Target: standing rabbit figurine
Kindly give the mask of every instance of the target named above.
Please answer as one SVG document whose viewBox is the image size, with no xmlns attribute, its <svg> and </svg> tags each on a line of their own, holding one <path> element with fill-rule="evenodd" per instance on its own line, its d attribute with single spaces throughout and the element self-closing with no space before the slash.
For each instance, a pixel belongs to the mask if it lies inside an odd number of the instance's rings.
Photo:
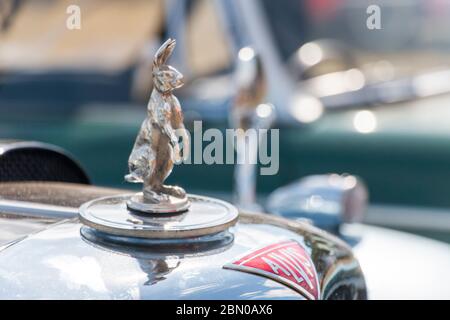
<svg viewBox="0 0 450 320">
<path fill-rule="evenodd" d="M 189 147 L 187 135 L 183 122 L 183 115 L 179 101 L 171 92 L 175 89 L 180 88 L 183 84 L 183 75 L 173 67 L 166 65 L 167 61 L 174 49 L 176 42 L 172 39 L 168 39 L 155 54 L 152 71 L 154 87 L 147 108 L 147 117 L 143 122 L 128 161 L 129 169 L 129 174 L 125 176 L 125 180 L 134 183 L 144 183 L 143 193 L 137 198 L 136 196 L 127 204 L 130 209 L 149 212 L 169 212 L 185 210 L 189 204 L 185 191 L 181 187 L 162 184 L 172 171 L 174 163 L 181 158 L 178 136 L 182 137 L 184 156 Z"/>
</svg>

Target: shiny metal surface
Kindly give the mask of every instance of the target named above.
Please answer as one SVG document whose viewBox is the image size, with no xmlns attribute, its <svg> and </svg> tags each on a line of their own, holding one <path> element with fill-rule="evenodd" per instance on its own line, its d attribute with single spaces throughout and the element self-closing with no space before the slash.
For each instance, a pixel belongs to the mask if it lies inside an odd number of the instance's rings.
<svg viewBox="0 0 450 320">
<path fill-rule="evenodd" d="M 365 298 L 364 279 L 359 268 L 347 246 L 335 238 L 315 228 L 283 219 L 259 214 L 248 215 L 243 213 L 240 221 L 232 230 L 234 241 L 214 241 L 199 247 L 178 243 L 181 252 L 159 244 L 152 247 L 114 244 L 110 242 L 91 241 L 80 235 L 83 226 L 75 220 L 68 221 L 54 225 L 43 231 L 29 236 L 23 240 L 7 247 L 0 248 L 0 298 L 9 299 L 181 299 L 305 299 L 302 295 L 280 283 L 263 277 L 236 271 L 222 269 L 225 263 L 255 247 L 291 239 L 301 244 L 311 256 L 320 278 L 322 298 L 332 298 L 334 293 L 342 292 L 336 288 L 344 285 L 350 295 L 335 296 L 334 298 Z M 162 252 L 157 249 L 163 248 L 166 252 Z"/>
<path fill-rule="evenodd" d="M 214 234 L 196 237 L 185 238 L 181 240 L 176 238 L 169 239 L 153 238 L 149 239 L 145 238 L 130 237 L 116 236 L 93 229 L 89 227 L 84 226 L 79 230 L 84 240 L 95 246 L 128 254 L 131 250 L 134 256 L 144 256 L 148 257 L 150 252 L 159 255 L 176 255 L 184 257 L 196 256 L 200 255 L 204 252 L 210 252 L 214 250 L 219 253 L 232 244 L 234 240 L 234 234 L 228 231 L 219 232 Z"/>
<path fill-rule="evenodd" d="M 171 92 L 183 85 L 183 75 L 174 68 L 166 64 L 175 47 L 175 40 L 169 38 L 157 51 L 154 58 L 152 71 L 154 87 L 147 108 L 148 114 L 142 125 L 129 158 L 129 174 L 124 177 L 128 182 L 137 183 L 143 183 L 143 197 L 136 197 L 129 200 L 128 207 L 134 210 L 151 213 L 164 212 L 164 206 L 169 212 L 178 211 L 184 211 L 188 205 L 186 193 L 181 187 L 162 185 L 171 172 L 174 164 L 186 155 L 188 141 L 186 131 L 183 122 L 183 115 L 179 101 Z M 179 135 L 183 138 L 181 146 L 179 143 Z M 178 197 L 184 201 L 177 201 Z M 180 149 L 184 150 L 183 154 Z"/>
<path fill-rule="evenodd" d="M 187 194 L 184 198 L 180 198 L 168 195 L 166 200 L 156 203 L 147 203 L 145 199 L 145 192 L 140 192 L 129 197 L 126 201 L 127 209 L 138 212 L 143 212 L 153 214 L 161 214 L 180 213 L 184 212 L 188 210 L 191 204 Z"/>
<path fill-rule="evenodd" d="M 20 239 L 32 233 L 42 230 L 46 228 L 51 224 L 56 222 L 57 220 L 43 217 L 38 217 L 10 214 L 3 213 L 0 209 L 0 247 L 7 244 Z"/>
<path fill-rule="evenodd" d="M 45 217 L 57 219 L 70 218 L 76 216 L 77 210 L 73 208 L 69 208 L 61 206 L 28 202 L 7 200 L 0 199 L 0 212 L 12 214 L 15 214 L 19 216 L 42 217 Z"/>
<path fill-rule="evenodd" d="M 423 299 L 432 298 L 441 299 L 450 297 L 449 287 L 443 284 L 449 283 L 448 271 L 450 258 L 450 246 L 439 242 L 396 231 L 357 224 L 343 224 L 342 233 L 352 246 L 353 251 L 360 264 L 366 280 L 370 299 L 397 299 L 402 298 Z M 34 242 L 13 250 L 18 269 L 15 274 L 16 265 L 4 263 L 3 253 L 21 243 L 12 244 L 2 247 L 5 243 L 16 240 L 48 227 L 50 223 L 20 218 L 12 219 L 5 215 L 0 223 L 2 238 L 0 246 L 0 282 L 2 286 L 8 275 L 28 273 L 28 277 L 29 291 L 25 287 L 13 289 L 15 292 L 22 291 L 18 296 L 39 296 L 38 292 L 33 290 L 32 278 L 36 278 L 38 286 L 44 286 L 32 266 L 26 268 L 19 262 L 22 255 L 35 254 L 40 251 L 40 239 L 37 243 L 31 235 L 26 241 Z M 56 183 L 1 183 L 0 188 L 2 196 L 19 200 L 24 199 L 31 201 L 45 201 L 45 195 L 50 195 L 46 202 L 64 206 L 76 214 L 77 209 L 66 205 L 76 206 L 85 201 L 103 195 L 121 193 L 125 190 L 99 188 L 91 186 Z M 293 228 L 286 221 L 275 216 L 261 219 L 259 214 L 252 216 L 242 213 L 240 218 L 241 222 L 233 229 L 235 235 L 240 233 L 242 222 L 249 228 L 256 223 L 253 237 L 255 246 L 266 237 L 265 232 L 269 232 L 268 236 L 271 240 L 273 229 L 269 226 L 280 226 L 274 230 L 278 233 Z M 162 244 L 152 239 L 152 246 L 148 242 L 140 246 L 124 245 L 122 236 L 117 240 L 101 238 L 92 239 L 82 238 L 91 245 L 94 241 L 101 250 L 111 251 L 111 261 L 117 255 L 129 256 L 131 251 L 136 257 L 143 254 L 144 261 L 150 252 L 145 247 L 153 247 L 149 250 L 156 256 L 162 253 L 154 248 Z M 337 282 L 332 279 L 344 269 L 359 270 L 350 262 L 340 263 L 335 254 L 330 254 L 330 259 L 333 263 L 322 264 L 321 260 L 313 259 L 321 272 L 320 279 L 323 284 L 326 276 L 327 283 L 324 287 L 328 288 L 321 298 L 331 297 L 336 291 L 334 284 L 342 284 L 342 280 Z M 183 255 L 194 256 L 199 253 L 199 242 L 196 238 L 197 245 L 180 247 L 164 243 L 167 252 L 163 252 L 163 256 Z M 52 246 L 59 256 L 65 253 L 72 257 L 72 252 L 64 252 L 71 246 L 56 249 L 60 244 L 69 245 L 70 241 L 59 242 L 60 237 L 65 237 L 61 231 L 58 236 L 46 236 L 47 247 L 53 242 Z M 217 239 L 202 237 L 208 245 L 201 244 L 202 250 L 212 248 L 224 248 L 230 245 L 230 238 L 221 236 Z M 306 225 L 302 224 L 302 228 L 290 230 L 303 237 L 314 234 L 314 228 L 310 231 Z M 418 269 L 427 270 L 429 277 L 415 277 Z M 313 242 L 310 237 L 308 243 L 318 248 L 324 246 L 319 242 Z M 60 279 L 56 269 L 52 269 L 55 274 L 46 279 Z M 4 298 L 15 298 L 4 291 L 0 294 Z M 386 213 L 395 214 L 396 208 L 386 209 Z M 126 274 L 130 277 L 131 270 L 118 275 Z M 256 231 L 262 224 L 264 231 Z M 324 253 L 322 262 L 328 258 Z M 322 271 L 330 266 L 328 273 Z M 63 295 L 70 298 L 70 292 Z M 411 250 L 403 250 L 406 246 Z M 442 286 L 434 286 L 439 282 Z M 359 280 L 360 275 L 354 274 Z M 88 255 L 94 255 L 91 250 Z M 51 296 L 48 292 L 44 296 Z M 74 296 L 81 296 L 80 292 Z M 357 279 L 350 277 L 351 281 Z M 30 203 L 30 208 L 35 204 Z M 78 256 L 83 256 L 81 251 Z M 14 286 L 13 282 L 8 286 Z M 406 218 L 407 213 L 404 208 Z M 255 247 L 247 246 L 251 249 Z M 15 197 L 10 192 L 14 193 Z"/>
<path fill-rule="evenodd" d="M 238 216 L 238 212 L 236 208 L 226 202 L 211 198 L 194 195 L 189 195 L 189 200 L 191 204 L 189 210 L 183 213 L 169 214 L 154 214 L 142 213 L 127 209 L 127 202 L 134 194 L 107 197 L 93 200 L 81 206 L 79 212 L 79 216 L 82 223 L 95 229 L 108 234 L 118 236 L 142 238 L 170 239 L 196 237 L 213 234 L 224 231 L 236 224 Z"/>
</svg>

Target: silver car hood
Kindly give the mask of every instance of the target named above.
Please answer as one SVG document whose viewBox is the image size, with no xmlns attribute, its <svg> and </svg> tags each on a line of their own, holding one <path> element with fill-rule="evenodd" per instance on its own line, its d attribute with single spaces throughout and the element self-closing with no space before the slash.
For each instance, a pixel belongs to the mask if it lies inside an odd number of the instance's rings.
<svg viewBox="0 0 450 320">
<path fill-rule="evenodd" d="M 340 240 L 313 227 L 266 215 L 241 213 L 238 224 L 229 231 L 230 236 L 220 236 L 220 240 L 209 241 L 204 245 L 196 242 L 195 246 L 181 243 L 174 249 L 170 243 L 154 243 L 143 246 L 123 245 L 100 241 L 84 236 L 89 229 L 80 224 L 77 218 L 61 221 L 43 230 L 0 247 L 0 299 L 201 299 L 295 299 L 304 300 L 305 296 L 283 284 L 263 276 L 224 268 L 228 264 L 250 251 L 285 241 L 294 241 L 306 249 L 317 271 L 320 290 L 319 299 L 360 299 L 366 297 L 365 284 L 359 264 L 353 257 L 350 247 Z"/>
<path fill-rule="evenodd" d="M 450 245 L 437 241 L 406 233 L 373 226 L 355 224 L 342 226 L 342 233 L 358 240 L 357 244 L 353 247 L 353 251 L 359 262 L 364 273 L 367 285 L 369 299 L 450 299 Z"/>
</svg>

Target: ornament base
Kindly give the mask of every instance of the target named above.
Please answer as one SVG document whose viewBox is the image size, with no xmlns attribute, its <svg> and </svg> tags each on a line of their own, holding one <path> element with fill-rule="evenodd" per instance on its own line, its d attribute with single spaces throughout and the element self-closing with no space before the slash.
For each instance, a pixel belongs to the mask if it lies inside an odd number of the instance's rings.
<svg viewBox="0 0 450 320">
<path fill-rule="evenodd" d="M 156 203 L 150 203 L 145 201 L 144 197 L 142 192 L 134 195 L 127 201 L 127 207 L 129 210 L 136 211 L 141 213 L 158 214 L 173 214 L 180 213 L 184 212 L 188 210 L 190 206 L 190 202 L 188 198 L 189 197 L 179 198 L 171 196 L 166 196 L 166 198 Z"/>
<path fill-rule="evenodd" d="M 236 208 L 227 202 L 212 198 L 194 195 L 188 195 L 188 199 L 190 206 L 188 210 L 179 214 L 144 213 L 141 211 L 130 210 L 128 206 L 135 194 L 126 194 L 96 199 L 86 203 L 80 207 L 79 213 L 80 221 L 85 225 L 99 231 L 110 235 L 134 238 L 161 239 L 190 238 L 216 234 L 226 230 L 238 222 L 238 212 Z"/>
</svg>

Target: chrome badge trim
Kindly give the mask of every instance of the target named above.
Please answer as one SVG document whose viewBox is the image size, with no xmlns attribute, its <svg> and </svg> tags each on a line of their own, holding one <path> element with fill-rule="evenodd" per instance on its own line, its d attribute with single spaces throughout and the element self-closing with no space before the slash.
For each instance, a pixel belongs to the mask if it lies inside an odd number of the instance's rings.
<svg viewBox="0 0 450 320">
<path fill-rule="evenodd" d="M 283 284 L 298 292 L 310 300 L 318 300 L 320 297 L 320 288 L 318 275 L 313 262 L 304 247 L 298 242 L 294 240 L 288 240 L 282 242 L 274 243 L 249 252 L 231 262 L 224 265 L 223 268 L 245 272 L 263 276 Z"/>
</svg>

